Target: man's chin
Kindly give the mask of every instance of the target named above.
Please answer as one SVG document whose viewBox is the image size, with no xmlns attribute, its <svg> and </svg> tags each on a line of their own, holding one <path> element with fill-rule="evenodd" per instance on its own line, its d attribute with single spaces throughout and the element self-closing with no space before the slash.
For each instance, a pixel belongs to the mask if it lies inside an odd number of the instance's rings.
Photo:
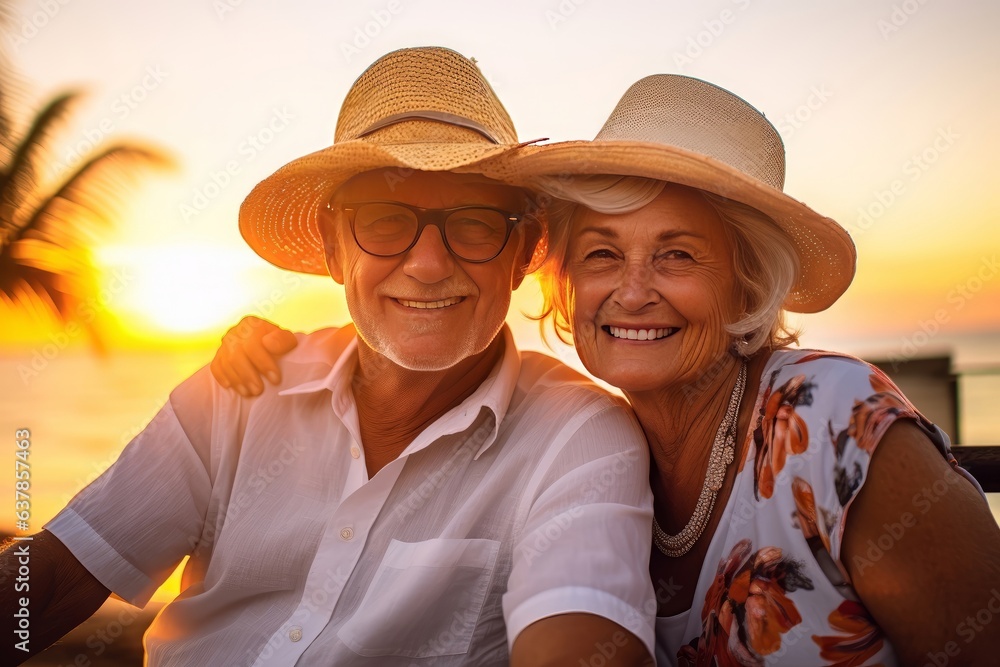
<svg viewBox="0 0 1000 667">
<path fill-rule="evenodd" d="M 456 326 L 418 330 L 411 328 L 399 336 L 389 336 L 386 329 L 371 331 L 358 330 L 362 344 L 366 346 L 380 358 L 402 369 L 417 372 L 436 372 L 445 371 L 487 350 L 496 339 L 503 325 L 502 321 L 494 328 L 480 332 L 456 331 Z M 488 338 L 488 333 L 494 334 Z"/>
<path fill-rule="evenodd" d="M 427 372 L 444 371 L 456 365 L 475 354 L 474 350 L 469 345 L 454 341 L 445 342 L 425 340 L 423 341 L 413 341 L 407 345 L 383 344 L 372 346 L 373 350 L 381 357 L 402 369 L 418 372 Z"/>
</svg>

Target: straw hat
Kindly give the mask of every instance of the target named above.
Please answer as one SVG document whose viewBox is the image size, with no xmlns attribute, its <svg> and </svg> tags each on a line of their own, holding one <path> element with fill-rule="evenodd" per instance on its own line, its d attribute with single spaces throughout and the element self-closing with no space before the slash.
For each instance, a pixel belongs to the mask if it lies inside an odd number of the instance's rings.
<svg viewBox="0 0 1000 667">
<path fill-rule="evenodd" d="M 318 212 L 345 181 L 362 172 L 387 167 L 401 167 L 400 178 L 411 170 L 476 172 L 475 164 L 519 147 L 512 121 L 488 83 L 473 62 L 448 48 L 428 47 L 403 49 L 381 57 L 362 74 L 347 93 L 338 118 L 333 145 L 290 162 L 255 187 L 242 204 L 239 215 L 239 228 L 244 239 L 260 256 L 279 267 L 312 274 L 327 274 L 322 243 L 317 224 Z"/>
<path fill-rule="evenodd" d="M 801 274 L 784 304 L 785 309 L 802 313 L 818 312 L 832 305 L 851 283 L 855 270 L 856 255 L 854 244 L 844 228 L 782 192 L 785 168 L 784 147 L 776 130 L 763 115 L 738 96 L 705 81 L 684 76 L 660 74 L 643 78 L 629 88 L 595 139 L 527 147 L 498 161 L 508 164 L 508 175 L 530 185 L 534 177 L 588 174 L 603 174 L 647 177 L 699 188 L 746 204 L 766 214 L 791 237 L 800 258 Z"/>
</svg>

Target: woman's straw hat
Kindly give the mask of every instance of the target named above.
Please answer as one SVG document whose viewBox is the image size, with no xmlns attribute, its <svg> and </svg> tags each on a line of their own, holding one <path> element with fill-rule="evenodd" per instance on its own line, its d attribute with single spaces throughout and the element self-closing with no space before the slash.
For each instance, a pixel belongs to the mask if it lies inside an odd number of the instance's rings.
<svg viewBox="0 0 1000 667">
<path fill-rule="evenodd" d="M 333 145 L 290 162 L 255 187 L 242 204 L 239 215 L 239 227 L 244 239 L 260 256 L 279 267 L 307 273 L 327 274 L 324 252 L 318 228 L 318 213 L 342 184 L 359 173 L 382 168 L 399 167 L 398 178 L 404 178 L 411 170 L 476 172 L 475 164 L 520 147 L 511 118 L 473 61 L 447 48 L 430 47 L 402 49 L 383 56 L 362 74 L 347 93 L 338 118 Z"/>
<path fill-rule="evenodd" d="M 801 273 L 783 306 L 790 311 L 807 313 L 820 311 L 832 305 L 851 283 L 855 272 L 856 255 L 854 244 L 844 228 L 782 192 L 785 171 L 784 148 L 777 131 L 762 114 L 738 96 L 705 81 L 684 76 L 660 74 L 643 78 L 629 88 L 595 139 L 530 146 L 499 160 L 508 166 L 508 176 L 530 187 L 537 177 L 595 174 L 647 177 L 698 188 L 743 203 L 763 212 L 791 237 L 800 259 Z"/>
</svg>

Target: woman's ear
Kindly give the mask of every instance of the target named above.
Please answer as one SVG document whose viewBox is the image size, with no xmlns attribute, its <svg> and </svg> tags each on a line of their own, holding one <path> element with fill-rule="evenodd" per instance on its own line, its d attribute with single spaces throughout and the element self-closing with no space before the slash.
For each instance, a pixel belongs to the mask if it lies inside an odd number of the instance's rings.
<svg viewBox="0 0 1000 667">
<path fill-rule="evenodd" d="M 331 277 L 340 285 L 344 284 L 342 257 L 342 247 L 338 214 L 328 207 L 324 207 L 319 210 L 318 221 L 319 230 L 323 243 L 325 260 Z"/>
</svg>

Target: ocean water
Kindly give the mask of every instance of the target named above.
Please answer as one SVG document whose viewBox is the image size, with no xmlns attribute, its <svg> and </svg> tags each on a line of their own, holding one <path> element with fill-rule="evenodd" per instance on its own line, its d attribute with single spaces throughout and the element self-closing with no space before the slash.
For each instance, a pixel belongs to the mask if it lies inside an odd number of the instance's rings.
<svg viewBox="0 0 1000 667">
<path fill-rule="evenodd" d="M 210 359 L 210 353 L 117 353 L 102 359 L 87 353 L 62 352 L 49 359 L 33 354 L 0 357 L 0 402 L 3 406 L 0 431 L 8 440 L 10 475 L 3 474 L 0 489 L 12 486 L 14 462 L 14 438 L 16 429 L 30 430 L 29 462 L 31 477 L 31 530 L 38 530 L 81 488 L 91 481 L 113 462 L 129 440 L 147 424 L 166 400 L 171 389 Z M 11 533 L 15 527 L 12 511 L 0 513 L 0 529 Z"/>
</svg>

